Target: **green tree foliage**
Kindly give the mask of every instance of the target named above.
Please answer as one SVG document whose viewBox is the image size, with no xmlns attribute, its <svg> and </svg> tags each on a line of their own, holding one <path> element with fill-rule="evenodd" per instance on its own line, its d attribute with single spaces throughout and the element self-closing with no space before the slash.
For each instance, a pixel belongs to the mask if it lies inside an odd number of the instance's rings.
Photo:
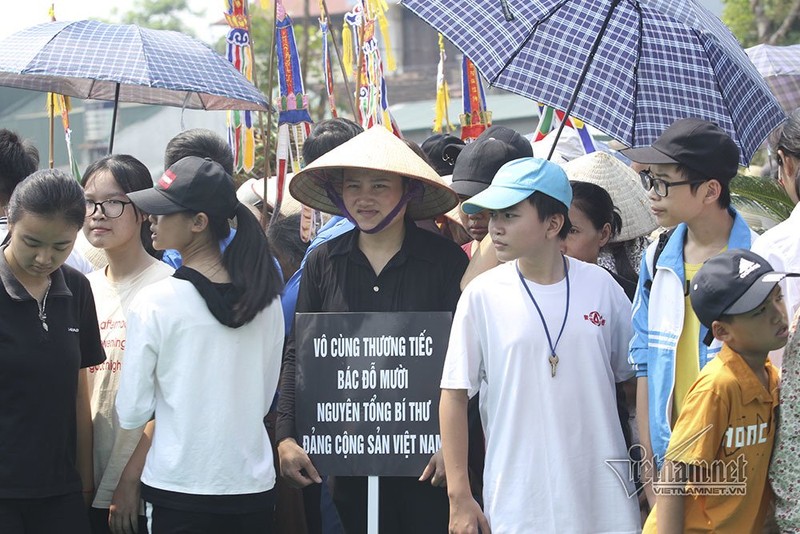
<svg viewBox="0 0 800 534">
<path fill-rule="evenodd" d="M 116 8 L 112 12 L 123 24 L 134 24 L 153 29 L 178 31 L 190 35 L 195 35 L 189 26 L 184 22 L 187 16 L 192 17 L 202 16 L 202 12 L 195 12 L 190 9 L 187 0 L 137 0 L 134 6 L 130 11 L 120 14 Z"/>
<path fill-rule="evenodd" d="M 758 44 L 785 45 L 794 44 L 800 41 L 800 0 L 724 0 L 724 6 L 722 19 L 740 41 L 743 47 L 749 47 Z"/>
</svg>

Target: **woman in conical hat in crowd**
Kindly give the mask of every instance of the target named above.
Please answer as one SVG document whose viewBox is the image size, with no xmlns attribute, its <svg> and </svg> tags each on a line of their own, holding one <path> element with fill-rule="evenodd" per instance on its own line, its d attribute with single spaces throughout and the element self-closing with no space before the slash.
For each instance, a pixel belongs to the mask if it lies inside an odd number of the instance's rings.
<svg viewBox="0 0 800 534">
<path fill-rule="evenodd" d="M 309 255 L 298 295 L 296 312 L 453 311 L 460 295 L 459 282 L 468 260 L 458 245 L 443 237 L 417 227 L 412 221 L 435 218 L 458 204 L 458 196 L 447 187 L 435 171 L 402 141 L 379 125 L 363 133 L 318 158 L 295 176 L 290 185 L 290 193 L 301 203 L 328 213 L 344 215 L 356 226 L 354 230 L 322 244 Z M 438 452 L 420 478 L 381 477 L 380 529 L 382 533 L 438 533 L 447 531 L 449 515 L 446 491 L 440 487 L 444 481 L 444 469 Z M 297 444 L 294 416 L 295 345 L 292 334 L 285 348 L 277 433 L 282 474 L 301 487 L 321 480 L 304 450 Z M 347 532 L 366 532 L 366 477 L 336 477 L 334 499 Z"/>
<path fill-rule="evenodd" d="M 599 246 L 596 257 L 591 253 L 586 258 L 568 253 L 567 254 L 604 267 L 616 278 L 631 299 L 630 286 L 636 284 L 641 256 L 649 243 L 648 236 L 659 226 L 650 209 L 646 192 L 640 187 L 641 181 L 635 171 L 614 156 L 604 152 L 594 152 L 572 160 L 562 165 L 571 182 L 591 183 L 606 191 L 620 218 L 617 231 L 608 232 L 606 238 L 596 242 Z M 569 214 L 575 210 L 580 221 L 586 223 L 586 216 L 589 211 L 606 211 L 602 205 L 594 202 L 592 196 L 579 195 L 581 199 L 576 203 L 575 198 Z M 568 239 L 576 242 L 576 228 Z M 605 223 L 595 230 L 602 233 Z M 594 222 L 600 222 L 600 218 L 595 217 Z M 587 186 L 578 186 L 582 191 Z M 609 225 L 608 230 L 612 230 L 613 225 Z M 607 214 L 601 218 L 608 218 Z"/>
<path fill-rule="evenodd" d="M 263 419 L 271 406 L 279 377 L 284 324 L 279 295 L 283 285 L 263 231 L 252 212 L 237 200 L 233 180 L 221 165 L 207 158 L 187 156 L 168 167 L 154 188 L 127 194 L 137 209 L 150 214 L 150 225 L 155 249 L 174 249 L 181 253 L 182 265 L 175 274 L 141 289 L 128 307 L 126 353 L 116 404 L 120 427 L 133 430 L 155 418 L 156 424 L 140 481 L 150 533 L 186 531 L 209 532 L 270 533 L 275 479 L 272 450 Z M 223 253 L 218 242 L 230 233 L 230 220 L 236 218 L 237 232 Z"/>
</svg>

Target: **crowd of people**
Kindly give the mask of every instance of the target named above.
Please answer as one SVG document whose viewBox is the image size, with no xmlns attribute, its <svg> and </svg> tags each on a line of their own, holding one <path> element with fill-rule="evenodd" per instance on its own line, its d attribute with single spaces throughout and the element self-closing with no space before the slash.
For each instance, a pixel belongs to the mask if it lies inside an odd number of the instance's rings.
<svg viewBox="0 0 800 534">
<path fill-rule="evenodd" d="M 319 472 L 299 437 L 296 423 L 298 340 L 294 314 L 320 312 L 452 312 L 447 353 L 440 356 L 439 422 L 442 446 L 416 477 L 379 477 L 379 532 L 384 533 L 800 532 L 798 441 L 800 437 L 800 207 L 787 220 L 758 236 L 731 204 L 731 181 L 739 171 L 739 150 L 729 135 L 712 123 L 691 117 L 675 121 L 651 146 L 586 154 L 561 165 L 535 157 L 531 143 L 514 130 L 494 125 L 469 144 L 449 135 L 435 135 L 419 146 L 379 126 L 366 130 L 344 118 L 318 122 L 302 148 L 306 166 L 289 181 L 290 201 L 264 225 L 261 220 L 272 208 L 263 197 L 263 180 L 233 185 L 233 156 L 225 141 L 209 130 L 182 131 L 165 148 L 164 172 L 154 182 L 147 167 L 131 155 L 111 155 L 89 164 L 80 183 L 62 171 L 39 168 L 38 149 L 13 132 L 0 129 L 0 357 L 5 367 L 0 379 L 0 533 L 227 533 L 356 534 L 367 533 L 367 479 Z M 784 124 L 775 148 L 778 179 L 795 205 L 800 199 L 800 109 Z M 330 216 L 309 244 L 301 240 L 301 204 Z"/>
</svg>

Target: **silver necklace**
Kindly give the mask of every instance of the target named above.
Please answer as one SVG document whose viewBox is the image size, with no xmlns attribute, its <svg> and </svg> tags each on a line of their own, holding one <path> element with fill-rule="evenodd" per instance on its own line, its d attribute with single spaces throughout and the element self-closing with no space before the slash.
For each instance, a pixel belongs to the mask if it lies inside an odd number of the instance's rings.
<svg viewBox="0 0 800 534">
<path fill-rule="evenodd" d="M 52 279 L 49 279 L 47 288 L 41 302 L 37 301 L 38 311 L 39 318 L 42 324 L 42 326 L 45 332 L 50 331 L 46 322 L 47 318 L 46 309 L 46 302 L 52 283 Z"/>
</svg>

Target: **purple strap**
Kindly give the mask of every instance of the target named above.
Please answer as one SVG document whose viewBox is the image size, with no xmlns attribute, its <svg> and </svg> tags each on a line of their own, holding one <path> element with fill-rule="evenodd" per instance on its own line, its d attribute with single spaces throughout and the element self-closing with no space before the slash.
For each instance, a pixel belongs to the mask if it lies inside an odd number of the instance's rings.
<svg viewBox="0 0 800 534">
<path fill-rule="evenodd" d="M 352 215 L 345 207 L 342 197 L 333 187 L 329 180 L 324 180 L 323 186 L 328 197 L 346 218 L 361 231 L 367 234 L 374 234 L 384 229 L 397 215 L 403 207 L 416 197 L 422 198 L 424 190 L 423 185 L 417 180 L 409 179 L 409 184 L 407 190 L 398 203 L 384 219 L 373 228 L 369 230 L 365 230 L 360 228 Z"/>
</svg>

